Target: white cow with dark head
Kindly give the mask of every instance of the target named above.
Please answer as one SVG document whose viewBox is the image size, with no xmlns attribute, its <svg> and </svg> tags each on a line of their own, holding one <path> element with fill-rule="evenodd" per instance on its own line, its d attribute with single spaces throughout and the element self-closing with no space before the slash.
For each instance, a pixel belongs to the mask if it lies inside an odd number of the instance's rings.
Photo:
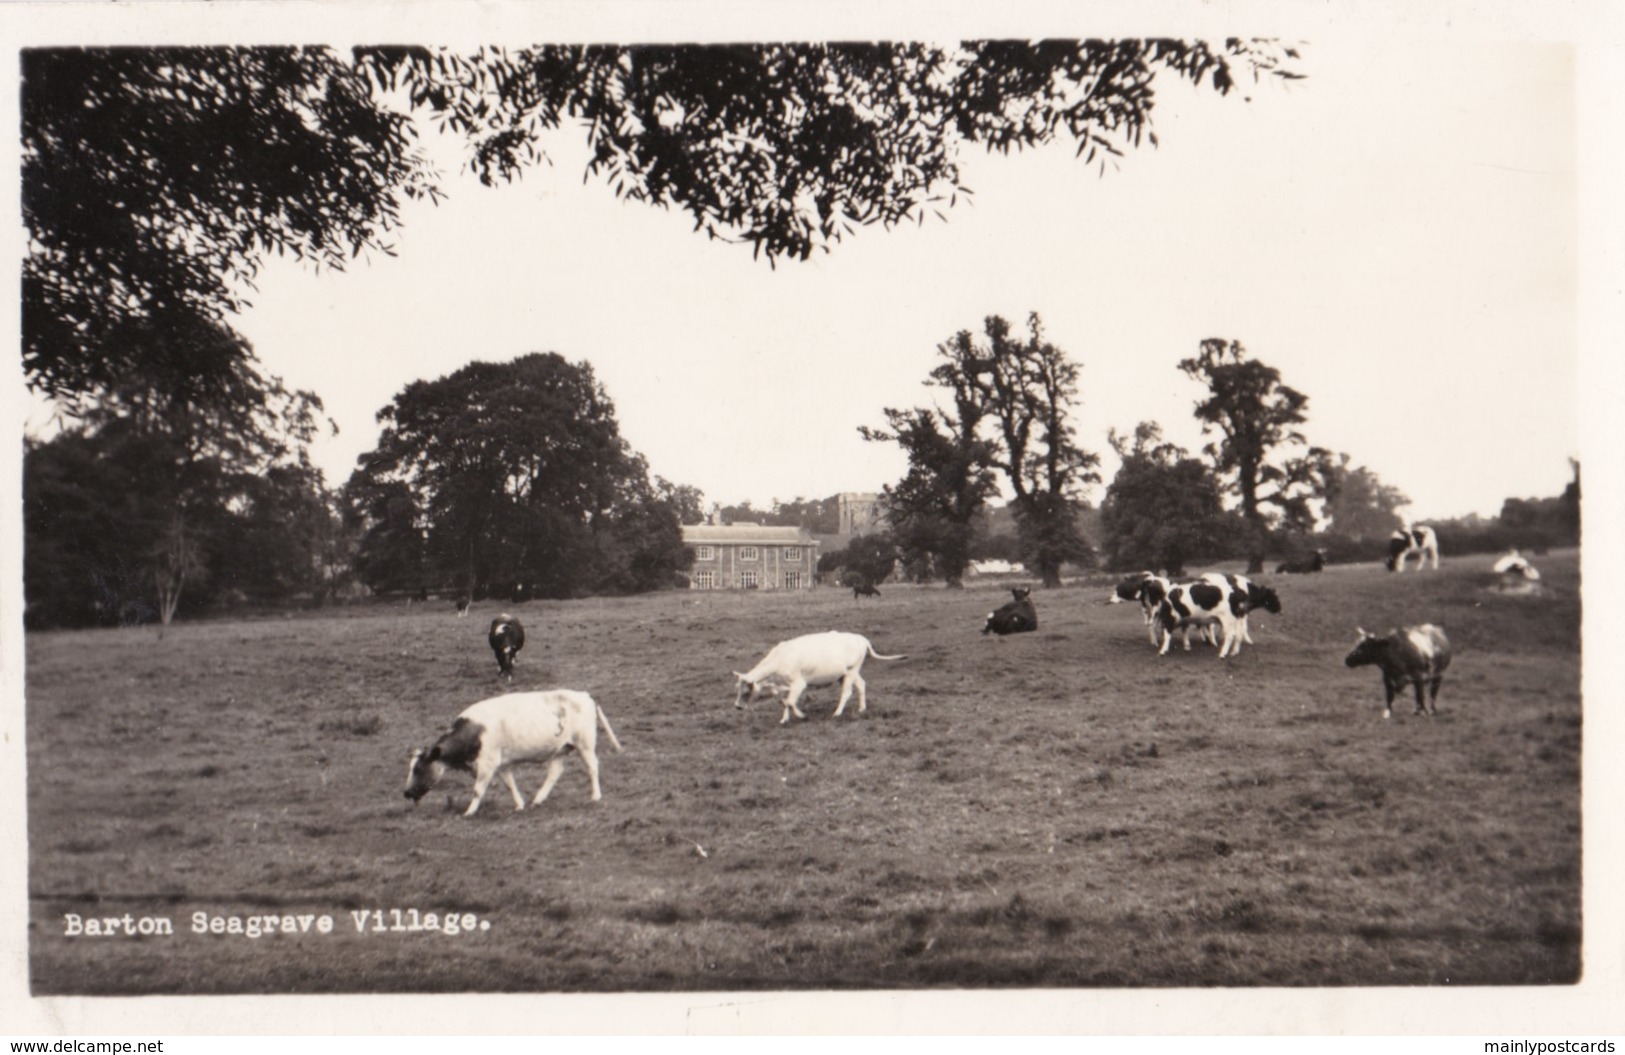
<svg viewBox="0 0 1625 1055">
<path fill-rule="evenodd" d="M 416 803 L 438 784 L 448 769 L 459 769 L 474 774 L 474 796 L 464 815 L 475 814 L 492 779 L 500 772 L 513 797 L 516 809 L 524 809 L 524 802 L 509 767 L 516 762 L 547 761 L 547 775 L 532 804 L 544 802 L 563 772 L 563 755 L 572 750 L 579 754 L 590 778 L 592 802 L 602 799 L 596 750 L 597 732 L 600 726 L 617 752 L 623 749 L 607 719 L 588 693 L 562 689 L 553 691 L 516 693 L 483 700 L 466 708 L 447 732 L 430 748 L 416 750 L 411 757 L 405 796 Z"/>
</svg>

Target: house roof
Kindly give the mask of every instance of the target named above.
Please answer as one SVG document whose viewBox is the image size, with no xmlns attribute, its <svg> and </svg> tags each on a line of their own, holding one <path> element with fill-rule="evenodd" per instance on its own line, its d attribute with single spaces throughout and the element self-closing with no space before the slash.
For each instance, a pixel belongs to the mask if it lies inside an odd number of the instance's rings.
<svg viewBox="0 0 1625 1055">
<path fill-rule="evenodd" d="M 712 525 L 682 525 L 682 535 L 684 543 L 766 543 L 810 546 L 818 544 L 811 533 L 800 527 L 777 527 L 752 524 Z"/>
</svg>

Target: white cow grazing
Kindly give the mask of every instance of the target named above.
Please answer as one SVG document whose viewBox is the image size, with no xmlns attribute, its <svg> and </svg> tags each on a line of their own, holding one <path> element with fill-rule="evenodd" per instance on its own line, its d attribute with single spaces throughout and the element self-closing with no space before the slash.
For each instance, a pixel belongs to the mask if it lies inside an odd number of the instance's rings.
<svg viewBox="0 0 1625 1055">
<path fill-rule="evenodd" d="M 449 767 L 472 772 L 475 780 L 474 796 L 463 816 L 475 814 L 493 777 L 500 771 L 514 799 L 516 809 L 524 809 L 524 800 L 508 767 L 514 763 L 546 760 L 549 768 L 532 805 L 543 803 L 563 772 L 563 754 L 572 748 L 580 755 L 591 781 L 591 801 L 602 799 L 596 751 L 597 730 L 600 724 L 617 752 L 623 749 L 603 712 L 586 692 L 558 690 L 509 694 L 480 701 L 464 710 L 446 734 L 430 748 L 413 752 L 405 796 L 415 803 L 437 785 Z"/>
<path fill-rule="evenodd" d="M 826 685 L 841 680 L 841 695 L 834 716 L 840 717 L 855 687 L 859 713 L 866 710 L 865 684 L 860 674 L 861 667 L 867 657 L 890 661 L 904 659 L 905 655 L 882 655 L 875 652 L 867 638 L 854 633 L 830 631 L 794 638 L 776 645 L 747 673 L 733 672 L 737 680 L 735 707 L 739 708 L 765 694 L 781 697 L 784 709 L 780 724 L 787 723 L 792 713 L 801 719 L 806 717 L 797 703 L 808 686 Z"/>
<path fill-rule="evenodd" d="M 1540 579 L 1540 574 L 1517 549 L 1513 548 L 1509 552 L 1498 559 L 1493 566 L 1493 571 L 1504 576 L 1512 577 L 1516 576 L 1531 581 L 1536 581 Z"/>
</svg>

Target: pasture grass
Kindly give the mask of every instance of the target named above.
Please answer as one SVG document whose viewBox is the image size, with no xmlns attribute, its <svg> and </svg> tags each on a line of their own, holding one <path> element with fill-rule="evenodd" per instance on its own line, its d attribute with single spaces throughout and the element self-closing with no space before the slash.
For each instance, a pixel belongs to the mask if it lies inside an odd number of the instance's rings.
<svg viewBox="0 0 1625 1055">
<path fill-rule="evenodd" d="M 644 991 L 954 987 L 1572 984 L 1581 974 L 1579 599 L 1576 553 L 1543 558 L 1544 594 L 1513 598 L 1490 592 L 1489 558 L 1447 559 L 1440 573 L 1389 575 L 1379 565 L 1337 566 L 1315 576 L 1268 576 L 1286 610 L 1252 617 L 1256 645 L 1223 662 L 1206 646 L 1155 656 L 1134 605 L 1107 605 L 1108 575 L 1034 593 L 1041 629 L 1002 640 L 976 632 L 1005 589 L 886 586 L 877 600 L 826 589 L 802 594 L 681 594 L 512 605 L 528 630 L 512 689 L 572 687 L 593 693 L 627 748 L 617 755 L 600 739 L 604 801 L 592 804 L 577 760 L 545 804 L 516 813 L 499 781 L 474 819 L 460 817 L 471 785 L 456 774 L 415 808 L 401 796 L 410 749 L 431 743 L 465 705 L 506 690 L 483 638 L 495 606 L 459 620 L 449 605 L 357 608 L 171 627 L 28 635 L 30 965 L 36 994 Z M 904 662 L 868 662 L 869 711 L 832 720 L 835 689 L 811 690 L 806 721 L 780 727 L 775 701 L 735 711 L 732 678 L 786 636 L 832 628 L 855 630 Z M 1434 720 L 1413 717 L 1405 700 L 1385 723 L 1377 673 L 1342 666 L 1357 626 L 1440 621 L 1458 650 Z M 331 914 L 333 933 L 245 937 L 188 933 L 192 912 L 214 915 Z M 474 913 L 491 926 L 465 934 L 356 932 L 353 910 Z M 173 937 L 67 937 L 63 915 L 108 916 L 170 917 Z M 534 795 L 542 769 L 520 767 L 520 789 Z"/>
</svg>

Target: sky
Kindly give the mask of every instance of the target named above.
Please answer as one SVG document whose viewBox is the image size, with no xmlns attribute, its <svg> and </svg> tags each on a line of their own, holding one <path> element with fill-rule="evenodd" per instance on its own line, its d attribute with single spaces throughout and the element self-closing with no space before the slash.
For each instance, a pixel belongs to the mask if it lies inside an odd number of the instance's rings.
<svg viewBox="0 0 1625 1055">
<path fill-rule="evenodd" d="M 461 174 L 458 143 L 429 142 L 447 175 L 448 202 L 406 207 L 394 258 L 374 254 L 339 274 L 279 263 L 267 266 L 238 325 L 270 372 L 320 395 L 340 431 L 315 451 L 331 483 L 341 483 L 377 438 L 376 412 L 409 382 L 541 350 L 589 363 L 615 403 L 623 434 L 657 474 L 726 504 L 877 490 L 902 476 L 905 458 L 894 445 L 863 442 L 857 427 L 884 424 L 883 408 L 927 405 L 938 344 L 998 313 L 1020 326 L 1036 311 L 1050 340 L 1083 366 L 1076 435 L 1115 472 L 1106 434 L 1156 420 L 1169 438 L 1194 451 L 1205 442 L 1191 410 L 1203 391 L 1176 368 L 1207 336 L 1237 340 L 1309 398 L 1308 441 L 1349 455 L 1410 497 L 1413 519 L 1497 513 L 1504 498 L 1560 494 L 1577 456 L 1577 214 L 1574 56 L 1567 44 L 1452 42 L 1371 45 L 1335 39 L 1305 42 L 1301 82 L 1260 84 L 1226 97 L 1164 78 L 1152 122 L 1161 145 L 1141 147 L 1102 171 L 1060 145 L 1009 158 L 966 151 L 963 180 L 975 197 L 918 227 L 864 228 L 830 253 L 769 267 L 746 246 L 705 239 L 683 213 L 618 201 L 603 182 L 583 180 L 585 140 L 567 130 L 546 141 L 553 161 L 496 190 Z"/>
</svg>

